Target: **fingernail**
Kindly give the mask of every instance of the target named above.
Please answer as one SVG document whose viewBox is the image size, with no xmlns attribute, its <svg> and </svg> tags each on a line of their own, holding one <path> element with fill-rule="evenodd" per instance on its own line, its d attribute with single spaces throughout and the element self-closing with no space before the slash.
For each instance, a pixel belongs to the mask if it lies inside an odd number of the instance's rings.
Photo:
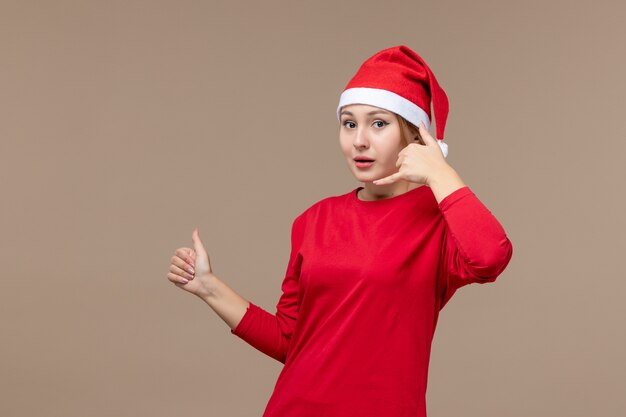
<svg viewBox="0 0 626 417">
<path fill-rule="evenodd" d="M 188 272 L 192 274 L 194 274 L 194 269 L 192 268 L 188 268 Z"/>
<path fill-rule="evenodd" d="M 183 284 L 187 284 L 189 281 L 188 280 L 183 278 L 182 281 L 183 279 Z"/>
</svg>

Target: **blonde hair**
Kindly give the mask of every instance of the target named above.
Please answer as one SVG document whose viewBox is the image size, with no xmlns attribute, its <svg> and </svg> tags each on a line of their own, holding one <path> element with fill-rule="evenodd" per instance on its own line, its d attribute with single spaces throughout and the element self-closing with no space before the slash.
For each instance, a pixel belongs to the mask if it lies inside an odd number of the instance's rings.
<svg viewBox="0 0 626 417">
<path fill-rule="evenodd" d="M 396 115 L 397 120 L 400 126 L 401 136 L 401 142 L 405 148 L 409 143 L 410 138 L 412 142 L 412 137 L 407 139 L 405 132 L 407 131 L 413 136 L 417 136 L 421 142 L 423 142 L 418 128 L 413 124 L 401 116 L 397 114 Z"/>
</svg>

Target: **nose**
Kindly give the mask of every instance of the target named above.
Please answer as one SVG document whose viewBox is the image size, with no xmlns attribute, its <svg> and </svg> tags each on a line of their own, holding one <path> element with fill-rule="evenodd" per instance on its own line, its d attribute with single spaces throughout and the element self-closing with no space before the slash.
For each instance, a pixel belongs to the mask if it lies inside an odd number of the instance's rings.
<svg viewBox="0 0 626 417">
<path fill-rule="evenodd" d="M 353 144 L 356 149 L 366 148 L 369 144 L 369 141 L 367 137 L 367 133 L 365 129 L 359 127 L 356 132 L 354 136 Z"/>
</svg>

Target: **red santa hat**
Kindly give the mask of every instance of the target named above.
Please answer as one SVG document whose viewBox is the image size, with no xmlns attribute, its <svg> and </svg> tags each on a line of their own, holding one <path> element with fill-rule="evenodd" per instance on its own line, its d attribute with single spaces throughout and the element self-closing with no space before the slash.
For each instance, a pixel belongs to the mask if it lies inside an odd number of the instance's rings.
<svg viewBox="0 0 626 417">
<path fill-rule="evenodd" d="M 400 45 L 383 50 L 375 54 L 366 60 L 348 83 L 341 95 L 337 109 L 337 116 L 340 120 L 340 112 L 342 107 L 352 104 L 366 104 L 382 108 L 400 115 L 417 127 L 422 121 L 428 131 L 431 121 L 431 99 L 436 121 L 436 137 L 444 156 L 447 157 L 449 147 L 443 141 L 444 131 L 449 109 L 448 99 L 446 94 L 437 81 L 434 75 L 423 59 L 416 53 L 406 46 Z"/>
</svg>

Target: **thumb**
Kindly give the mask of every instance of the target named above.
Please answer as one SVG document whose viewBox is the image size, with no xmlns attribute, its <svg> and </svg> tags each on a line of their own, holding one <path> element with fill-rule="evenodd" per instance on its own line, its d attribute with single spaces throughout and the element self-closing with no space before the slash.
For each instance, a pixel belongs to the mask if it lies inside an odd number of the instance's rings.
<svg viewBox="0 0 626 417">
<path fill-rule="evenodd" d="M 192 238 L 194 249 L 196 253 L 196 269 L 201 269 L 199 270 L 210 272 L 210 265 L 208 259 L 208 255 L 200 239 L 198 228 L 195 228 L 192 234 Z"/>
</svg>

